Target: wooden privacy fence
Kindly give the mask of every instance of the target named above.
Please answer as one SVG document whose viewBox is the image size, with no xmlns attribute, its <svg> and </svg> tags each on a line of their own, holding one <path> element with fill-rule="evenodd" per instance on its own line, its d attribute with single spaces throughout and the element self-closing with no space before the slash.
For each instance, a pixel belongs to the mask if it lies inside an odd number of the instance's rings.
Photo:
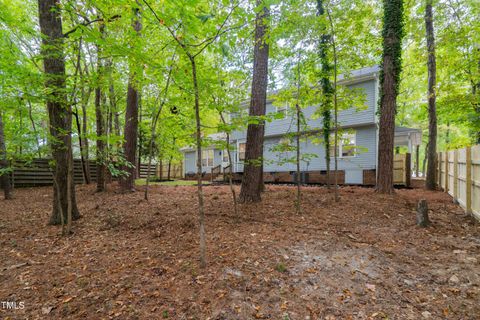
<svg viewBox="0 0 480 320">
<path fill-rule="evenodd" d="M 478 219 L 480 219 L 480 145 L 444 152 L 438 153 L 438 158 L 437 179 L 439 187 L 452 196 L 468 214 L 472 214 Z"/>
<path fill-rule="evenodd" d="M 394 159 L 394 185 L 403 185 L 409 188 L 411 180 L 411 153 L 405 154 L 395 154 Z"/>
<path fill-rule="evenodd" d="M 38 186 L 53 185 L 53 179 L 50 164 L 49 165 L 50 159 L 34 159 L 31 161 L 16 161 L 11 164 L 13 171 L 10 177 L 12 185 L 16 187 Z M 80 159 L 74 159 L 73 168 L 74 166 L 74 180 L 75 184 L 80 184 L 84 183 L 82 167 Z M 87 166 L 92 181 L 96 181 L 96 164 L 94 160 L 89 160 Z"/>
<path fill-rule="evenodd" d="M 162 179 L 168 179 L 168 164 L 152 164 L 150 170 L 150 177 L 154 177 Z M 179 179 L 183 178 L 183 168 L 182 163 L 172 163 L 170 167 L 170 179 Z M 148 164 L 140 164 L 139 178 L 146 178 L 148 173 Z"/>
<path fill-rule="evenodd" d="M 13 171 L 10 176 L 11 182 L 14 187 L 23 187 L 42 186 L 53 185 L 53 179 L 49 163 L 51 159 L 34 159 L 31 161 L 16 161 L 11 164 Z M 80 159 L 74 159 L 74 180 L 75 184 L 81 184 L 85 183 Z M 163 165 L 160 171 L 160 164 L 152 164 L 150 170 L 150 177 L 160 177 L 161 172 L 164 180 L 167 178 L 168 168 L 167 164 Z M 170 178 L 183 178 L 183 171 L 182 164 L 172 164 Z M 90 160 L 86 164 L 92 182 L 96 182 L 96 172 L 97 168 L 95 160 Z M 140 164 L 139 177 L 141 178 L 146 178 L 148 171 L 148 164 Z"/>
</svg>

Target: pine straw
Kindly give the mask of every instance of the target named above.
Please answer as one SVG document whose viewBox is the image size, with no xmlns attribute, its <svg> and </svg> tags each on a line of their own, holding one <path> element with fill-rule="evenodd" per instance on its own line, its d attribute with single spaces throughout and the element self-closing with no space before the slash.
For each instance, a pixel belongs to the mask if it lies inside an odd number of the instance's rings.
<svg viewBox="0 0 480 320">
<path fill-rule="evenodd" d="M 261 204 L 240 206 L 241 217 L 235 220 L 228 186 L 205 186 L 207 234 L 207 269 L 198 268 L 197 197 L 193 186 L 152 186 L 149 202 L 143 200 L 143 193 L 117 194 L 112 185 L 107 193 L 94 193 L 94 185 L 77 187 L 78 204 L 83 217 L 73 224 L 74 236 L 60 237 L 60 227 L 46 226 L 51 208 L 51 188 L 17 189 L 14 201 L 0 201 L 0 301 L 23 301 L 26 308 L 13 311 L 0 308 L 0 317 L 40 319 L 46 318 L 69 319 L 309 319 L 419 319 L 423 317 L 457 319 L 480 319 L 480 230 L 445 193 L 416 190 L 398 190 L 394 196 L 378 196 L 370 188 L 342 187 L 340 204 L 333 202 L 333 194 L 321 187 L 303 188 L 302 215 L 295 214 L 295 187 L 268 185 Z M 427 199 L 433 226 L 422 230 L 415 225 L 415 205 L 420 198 Z"/>
</svg>

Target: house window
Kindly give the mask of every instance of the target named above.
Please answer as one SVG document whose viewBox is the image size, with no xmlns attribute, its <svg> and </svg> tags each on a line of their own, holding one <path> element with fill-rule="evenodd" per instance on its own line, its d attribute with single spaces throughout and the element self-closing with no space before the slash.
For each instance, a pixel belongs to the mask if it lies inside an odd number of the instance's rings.
<svg viewBox="0 0 480 320">
<path fill-rule="evenodd" d="M 337 156 L 342 157 L 354 157 L 356 153 L 356 131 L 350 131 L 344 133 L 338 137 L 337 150 Z M 331 141 L 330 142 L 330 148 L 329 152 L 331 158 L 335 156 L 335 147 L 334 134 L 331 134 L 330 137 Z"/>
<path fill-rule="evenodd" d="M 214 150 L 212 149 L 208 150 L 203 150 L 202 153 L 202 166 L 207 167 L 213 167 L 214 161 Z"/>
<path fill-rule="evenodd" d="M 356 136 L 355 132 L 351 133 L 344 133 L 341 139 L 341 153 L 340 153 L 342 157 L 351 157 L 355 156 L 356 142 Z"/>
<path fill-rule="evenodd" d="M 245 153 L 246 147 L 246 143 L 239 143 L 238 148 L 238 160 L 240 161 L 244 161 L 245 159 Z"/>
<path fill-rule="evenodd" d="M 275 113 L 280 117 L 283 119 L 286 116 L 288 108 L 288 104 L 284 104 L 286 105 L 276 106 L 275 107 Z"/>
<path fill-rule="evenodd" d="M 223 153 L 222 162 L 227 163 L 229 162 L 228 151 L 226 148 L 224 151 L 223 149 Z"/>
</svg>

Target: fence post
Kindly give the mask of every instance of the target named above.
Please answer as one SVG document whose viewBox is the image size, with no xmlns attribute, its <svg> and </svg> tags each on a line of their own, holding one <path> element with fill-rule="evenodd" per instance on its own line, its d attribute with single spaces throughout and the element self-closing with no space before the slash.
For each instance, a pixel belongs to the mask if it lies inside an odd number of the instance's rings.
<svg viewBox="0 0 480 320">
<path fill-rule="evenodd" d="M 471 172 L 472 166 L 471 151 L 471 147 L 467 147 L 466 150 L 466 213 L 471 215 L 472 211 L 472 177 Z"/>
<path fill-rule="evenodd" d="M 449 189 L 449 152 L 448 149 L 445 153 L 445 187 L 444 192 L 448 193 Z"/>
<path fill-rule="evenodd" d="M 458 149 L 455 149 L 454 152 L 454 158 L 453 177 L 453 198 L 455 203 L 459 202 L 458 201 Z"/>
</svg>

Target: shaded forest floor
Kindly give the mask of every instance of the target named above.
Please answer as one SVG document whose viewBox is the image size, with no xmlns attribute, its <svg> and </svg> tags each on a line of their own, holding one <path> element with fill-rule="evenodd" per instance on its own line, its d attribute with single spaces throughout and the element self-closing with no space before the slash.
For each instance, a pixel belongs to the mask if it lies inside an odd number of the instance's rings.
<svg viewBox="0 0 480 320">
<path fill-rule="evenodd" d="M 295 188 L 268 185 L 262 204 L 241 206 L 241 217 L 237 223 L 234 218 L 228 186 L 205 186 L 208 266 L 202 271 L 198 266 L 197 197 L 193 186 L 155 186 L 151 188 L 150 201 L 145 201 L 141 192 L 124 195 L 116 193 L 112 185 L 107 193 L 94 193 L 94 186 L 77 186 L 77 196 L 82 218 L 74 223 L 74 235 L 66 238 L 60 236 L 60 227 L 46 226 L 51 206 L 52 188 L 21 189 L 16 191 L 16 200 L 0 202 L 0 301 L 23 301 L 26 308 L 17 310 L 0 309 L 0 318 L 16 319 L 300 319 L 480 319 L 480 230 L 445 193 L 419 190 L 398 190 L 394 196 L 379 196 L 370 188 L 346 187 L 341 189 L 341 202 L 335 203 L 326 189 L 321 187 L 304 187 L 303 214 L 297 215 L 294 210 Z M 423 230 L 415 226 L 415 205 L 420 198 L 428 199 L 433 226 Z"/>
</svg>

